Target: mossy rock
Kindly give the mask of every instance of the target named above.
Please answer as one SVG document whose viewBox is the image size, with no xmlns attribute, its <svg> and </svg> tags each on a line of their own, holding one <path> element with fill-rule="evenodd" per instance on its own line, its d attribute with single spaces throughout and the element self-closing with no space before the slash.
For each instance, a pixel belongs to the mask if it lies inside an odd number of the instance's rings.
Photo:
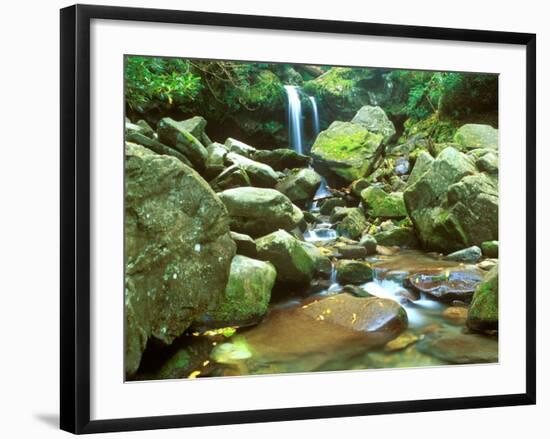
<svg viewBox="0 0 550 439">
<path fill-rule="evenodd" d="M 498 281 L 499 277 L 498 272 L 498 264 L 491 269 L 485 277 L 482 283 L 477 287 L 468 311 L 467 325 L 470 329 L 478 331 L 494 330 L 498 328 Z"/>
<path fill-rule="evenodd" d="M 333 215 L 339 209 L 345 209 L 343 218 L 337 226 L 337 230 L 340 235 L 350 239 L 358 239 L 369 225 L 361 209 L 357 208 L 334 208 Z"/>
<path fill-rule="evenodd" d="M 271 296 L 271 291 L 274 285 L 277 273 L 275 267 L 270 263 L 240 255 L 236 255 L 232 260 L 229 278 L 222 298 L 217 305 L 208 311 L 206 315 L 201 318 L 201 323 L 205 323 L 212 327 L 241 326 L 255 323 L 261 319 L 267 311 Z"/>
<path fill-rule="evenodd" d="M 299 241 L 287 232 L 283 230 L 279 230 L 270 234 L 257 239 L 256 242 L 258 253 L 258 257 L 263 260 L 271 262 L 275 267 L 277 271 L 277 283 L 300 284 L 306 284 L 311 281 L 315 272 L 316 266 L 315 260 L 308 251 L 306 251 Z"/>
<path fill-rule="evenodd" d="M 362 261 L 352 260 L 340 260 L 336 267 L 336 273 L 337 281 L 341 284 L 362 284 L 373 280 L 373 268 L 367 263 Z"/>
<path fill-rule="evenodd" d="M 315 194 L 321 183 L 321 177 L 312 169 L 306 168 L 292 170 L 288 175 L 278 182 L 275 188 L 286 195 L 292 202 L 301 207 L 304 207 L 311 202 Z"/>
<path fill-rule="evenodd" d="M 383 135 L 373 133 L 360 125 L 349 122 L 337 122 L 331 124 L 328 129 L 320 133 L 311 149 L 311 153 L 321 172 L 333 173 L 339 177 L 349 182 L 352 182 L 364 176 L 367 170 L 373 155 L 383 139 Z"/>
<path fill-rule="evenodd" d="M 361 197 L 367 213 L 371 217 L 394 218 L 402 218 L 408 215 L 407 213 L 403 198 L 403 192 L 397 192 L 387 193 L 382 189 L 375 186 L 371 186 L 361 192 Z"/>
<path fill-rule="evenodd" d="M 467 124 L 460 127 L 457 131 L 453 141 L 467 149 L 485 148 L 498 149 L 498 130 L 489 125 L 477 124 Z"/>
<path fill-rule="evenodd" d="M 498 258 L 499 254 L 499 242 L 498 240 L 494 240 L 492 241 L 487 241 L 482 243 L 481 246 L 482 251 L 484 256 L 490 258 Z"/>
<path fill-rule="evenodd" d="M 407 227 L 397 227 L 390 230 L 380 232 L 375 234 L 374 237 L 377 243 L 384 246 L 396 246 L 408 248 L 420 248 L 420 243 L 413 228 Z"/>
<path fill-rule="evenodd" d="M 383 136 L 383 142 L 386 143 L 395 135 L 396 131 L 394 125 L 388 118 L 383 109 L 378 106 L 373 106 L 367 105 L 362 107 L 356 114 L 352 120 L 352 122 L 363 126 L 373 133 L 380 134 Z"/>
</svg>

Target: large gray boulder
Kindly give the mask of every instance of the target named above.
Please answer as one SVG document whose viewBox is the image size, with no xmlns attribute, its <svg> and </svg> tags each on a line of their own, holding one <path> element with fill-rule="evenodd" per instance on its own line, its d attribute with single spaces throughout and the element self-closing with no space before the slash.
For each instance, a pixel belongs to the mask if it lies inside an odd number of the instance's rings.
<svg viewBox="0 0 550 439">
<path fill-rule="evenodd" d="M 454 137 L 454 141 L 459 145 L 467 149 L 487 148 L 492 149 L 498 149 L 498 130 L 489 125 L 477 124 L 467 124 L 460 127 L 457 131 Z"/>
<path fill-rule="evenodd" d="M 282 193 L 274 189 L 247 187 L 241 187 L 223 191 L 218 194 L 229 212 L 231 229 L 237 232 L 247 234 L 253 237 L 263 236 L 279 229 L 290 231 L 303 221 L 303 212 L 296 206 Z"/>
<path fill-rule="evenodd" d="M 245 143 L 240 141 L 233 138 L 228 138 L 224 144 L 226 148 L 227 148 L 229 152 L 233 152 L 246 157 L 251 157 L 257 150 L 253 147 Z"/>
<path fill-rule="evenodd" d="M 326 174 L 334 174 L 350 183 L 364 176 L 376 150 L 383 140 L 384 136 L 370 131 L 361 124 L 335 121 L 328 128 L 320 133 L 311 149 L 311 153 L 320 171 Z"/>
<path fill-rule="evenodd" d="M 134 374 L 139 366 L 142 353 L 150 337 L 169 344 L 186 330 L 192 321 L 204 313 L 209 305 L 217 302 L 223 295 L 228 278 L 231 261 L 235 253 L 235 245 L 229 234 L 229 218 L 224 205 L 208 185 L 196 172 L 173 157 L 158 155 L 143 147 L 128 142 L 126 146 L 125 182 L 125 368 L 128 375 Z"/>
<path fill-rule="evenodd" d="M 254 186 L 271 188 L 275 186 L 277 182 L 277 174 L 270 166 L 250 159 L 242 155 L 230 151 L 225 157 L 225 161 L 227 165 L 236 165 L 245 170 L 251 181 Z"/>
<path fill-rule="evenodd" d="M 430 167 L 434 160 L 432 156 L 426 151 L 422 151 L 417 155 L 416 161 L 407 181 L 406 184 L 407 187 L 410 186 L 420 179 L 420 178 Z"/>
<path fill-rule="evenodd" d="M 378 106 L 373 106 L 367 105 L 362 107 L 361 107 L 352 120 L 352 122 L 363 126 L 372 133 L 381 134 L 383 137 L 383 141 L 386 143 L 395 135 L 396 131 L 394 126 L 387 116 L 383 109 Z"/>
<path fill-rule="evenodd" d="M 167 117 L 160 120 L 157 127 L 157 132 L 159 141 L 175 149 L 186 157 L 192 164 L 194 168 L 200 172 L 204 170 L 205 164 L 208 156 L 208 152 L 201 142 L 192 134 L 187 130 L 185 121 L 181 122 L 174 121 L 173 119 Z"/>
<path fill-rule="evenodd" d="M 316 262 L 310 253 L 306 251 L 299 241 L 287 232 L 283 230 L 279 230 L 270 234 L 257 239 L 256 242 L 259 258 L 270 262 L 276 267 L 277 273 L 277 282 L 296 284 L 308 284 L 312 279 L 316 269 Z"/>
<path fill-rule="evenodd" d="M 286 195 L 292 202 L 301 207 L 305 207 L 313 198 L 321 183 L 321 177 L 314 170 L 307 168 L 303 169 L 297 169 L 292 171 L 275 186 L 275 188 Z"/>
<path fill-rule="evenodd" d="M 413 184 L 404 191 L 404 199 L 407 210 L 422 243 L 426 249 L 449 253 L 474 245 L 480 246 L 483 241 L 498 240 L 498 181 L 495 175 L 481 172 L 477 169 L 473 158 L 458 151 L 452 147 L 447 147 L 438 156 L 423 175 Z"/>
</svg>

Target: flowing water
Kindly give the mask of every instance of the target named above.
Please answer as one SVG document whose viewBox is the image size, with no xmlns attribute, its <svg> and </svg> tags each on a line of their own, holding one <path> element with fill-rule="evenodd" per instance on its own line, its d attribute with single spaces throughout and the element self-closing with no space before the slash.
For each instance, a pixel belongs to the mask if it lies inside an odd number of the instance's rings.
<svg viewBox="0 0 550 439">
<path fill-rule="evenodd" d="M 301 154 L 303 153 L 303 133 L 302 110 L 301 100 L 299 93 L 299 89 L 297 86 L 285 85 L 285 89 L 288 97 L 288 115 L 289 137 L 289 141 L 292 148 L 297 152 Z"/>
</svg>

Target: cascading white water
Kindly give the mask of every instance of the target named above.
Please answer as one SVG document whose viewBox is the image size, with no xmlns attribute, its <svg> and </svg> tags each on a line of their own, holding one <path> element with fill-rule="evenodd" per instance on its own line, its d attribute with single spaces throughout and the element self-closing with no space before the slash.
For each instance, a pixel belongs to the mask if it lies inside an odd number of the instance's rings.
<svg viewBox="0 0 550 439">
<path fill-rule="evenodd" d="M 303 137 L 302 114 L 301 103 L 299 95 L 298 87 L 290 85 L 285 85 L 285 89 L 288 97 L 288 109 L 289 131 L 289 138 L 292 148 L 297 152 L 301 154 L 303 153 Z"/>
<path fill-rule="evenodd" d="M 316 97 L 310 96 L 309 95 L 310 104 L 311 102 L 312 115 L 313 137 L 315 140 L 318 135 L 320 131 L 320 126 L 319 115 L 317 105 L 315 98 Z"/>
</svg>

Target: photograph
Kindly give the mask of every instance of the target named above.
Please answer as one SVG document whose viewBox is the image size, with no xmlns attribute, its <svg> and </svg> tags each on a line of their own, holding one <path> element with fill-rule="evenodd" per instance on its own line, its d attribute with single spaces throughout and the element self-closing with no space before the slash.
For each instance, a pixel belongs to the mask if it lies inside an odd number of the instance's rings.
<svg viewBox="0 0 550 439">
<path fill-rule="evenodd" d="M 499 227 L 499 74 L 492 72 L 429 71 L 409 67 L 311 65 L 241 60 L 198 59 L 127 54 L 124 58 L 124 245 L 124 350 L 124 381 L 139 381 L 407 368 L 459 367 L 464 364 L 499 363 L 498 310 Z"/>
</svg>

